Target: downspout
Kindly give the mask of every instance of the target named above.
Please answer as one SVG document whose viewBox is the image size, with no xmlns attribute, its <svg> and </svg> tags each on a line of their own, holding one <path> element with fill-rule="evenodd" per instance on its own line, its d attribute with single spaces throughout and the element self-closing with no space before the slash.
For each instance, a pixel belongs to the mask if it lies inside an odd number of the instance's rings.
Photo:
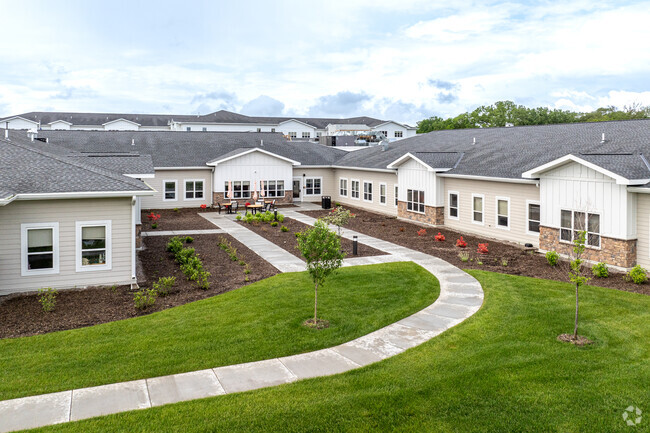
<svg viewBox="0 0 650 433">
<path fill-rule="evenodd" d="M 131 289 L 135 289 L 138 288 L 137 282 L 136 263 L 136 229 L 137 217 L 136 213 L 137 209 L 137 197 L 133 195 L 132 200 L 132 221 L 131 250 L 132 259 L 131 262 L 132 268 L 131 285 Z"/>
</svg>

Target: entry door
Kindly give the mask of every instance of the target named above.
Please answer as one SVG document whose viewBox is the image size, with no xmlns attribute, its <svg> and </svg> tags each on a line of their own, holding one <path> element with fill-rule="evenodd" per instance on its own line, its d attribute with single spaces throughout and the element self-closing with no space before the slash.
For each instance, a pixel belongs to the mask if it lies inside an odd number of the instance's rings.
<svg viewBox="0 0 650 433">
<path fill-rule="evenodd" d="M 302 189 L 302 179 L 300 178 L 294 178 L 293 181 L 293 198 L 295 202 L 298 198 L 302 201 L 301 193 Z"/>
</svg>

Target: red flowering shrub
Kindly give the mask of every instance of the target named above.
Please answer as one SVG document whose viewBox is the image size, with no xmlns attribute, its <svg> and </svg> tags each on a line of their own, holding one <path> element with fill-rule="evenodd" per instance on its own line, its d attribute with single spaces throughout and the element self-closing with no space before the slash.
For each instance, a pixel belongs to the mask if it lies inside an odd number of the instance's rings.
<svg viewBox="0 0 650 433">
<path fill-rule="evenodd" d="M 445 241 L 445 236 L 440 233 L 442 232 L 440 232 L 434 237 L 436 241 L 440 242 Z"/>
<path fill-rule="evenodd" d="M 463 240 L 463 238 L 461 235 L 460 239 L 457 240 L 456 245 L 458 247 L 463 248 L 467 247 L 467 242 Z"/>
<path fill-rule="evenodd" d="M 151 222 L 155 222 L 161 218 L 161 215 L 159 214 L 154 214 L 152 211 L 151 213 L 147 215 L 147 217 Z"/>
<path fill-rule="evenodd" d="M 207 208 L 207 204 L 201 204 L 200 207 L 202 210 L 206 210 Z"/>
<path fill-rule="evenodd" d="M 420 236 L 422 236 L 426 234 L 426 228 L 425 230 L 424 228 L 420 230 L 416 233 Z"/>
<path fill-rule="evenodd" d="M 488 243 L 479 243 L 478 245 L 477 252 L 480 254 L 488 254 Z"/>
<path fill-rule="evenodd" d="M 249 206 L 252 204 L 250 202 L 246 202 L 245 205 L 245 206 Z"/>
</svg>

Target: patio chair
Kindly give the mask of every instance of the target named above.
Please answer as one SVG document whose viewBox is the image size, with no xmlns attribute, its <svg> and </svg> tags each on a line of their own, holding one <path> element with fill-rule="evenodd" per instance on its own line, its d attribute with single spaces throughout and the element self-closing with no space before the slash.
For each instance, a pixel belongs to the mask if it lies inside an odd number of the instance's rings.
<svg viewBox="0 0 650 433">
<path fill-rule="evenodd" d="M 234 213 L 238 213 L 238 206 L 239 206 L 237 201 L 236 200 L 232 200 L 231 203 L 232 203 L 231 208 L 231 212 Z"/>
<path fill-rule="evenodd" d="M 274 200 L 273 200 L 269 202 L 265 203 L 264 207 L 265 211 L 272 211 L 275 206 L 276 202 L 275 198 Z"/>
<path fill-rule="evenodd" d="M 214 209 L 218 210 L 219 215 L 221 212 L 221 210 L 227 210 L 227 208 L 226 206 L 222 206 L 220 202 L 217 202 L 212 205 L 212 209 Z"/>
</svg>

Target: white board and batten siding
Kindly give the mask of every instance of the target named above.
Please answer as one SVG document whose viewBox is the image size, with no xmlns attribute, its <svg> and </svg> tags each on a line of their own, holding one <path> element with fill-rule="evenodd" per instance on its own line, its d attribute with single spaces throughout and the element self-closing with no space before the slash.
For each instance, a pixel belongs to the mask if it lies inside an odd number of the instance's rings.
<svg viewBox="0 0 650 433">
<path fill-rule="evenodd" d="M 104 124 L 103 128 L 108 131 L 138 131 L 140 127 L 138 124 L 124 120 L 118 120 Z"/>
<path fill-rule="evenodd" d="M 140 205 L 142 209 L 168 209 L 194 207 L 198 207 L 202 204 L 210 205 L 212 202 L 212 172 L 211 168 L 207 167 L 205 169 L 183 170 L 156 170 L 154 179 L 143 179 L 147 184 L 152 187 L 155 191 L 153 196 L 144 196 L 140 198 Z M 202 180 L 204 183 L 204 199 L 185 199 L 185 180 Z M 176 200 L 164 200 L 164 181 L 176 181 Z"/>
<path fill-rule="evenodd" d="M 424 204 L 431 207 L 439 207 L 444 205 L 444 199 L 443 195 L 444 189 L 444 179 L 437 176 L 435 172 L 429 170 L 423 165 L 413 159 L 409 159 L 398 167 L 398 180 L 399 190 L 398 188 L 399 201 L 407 202 L 407 189 L 425 191 Z"/>
<path fill-rule="evenodd" d="M 560 229 L 561 209 L 591 212 L 600 214 L 601 235 L 618 239 L 633 239 L 637 238 L 636 219 L 637 194 L 628 192 L 625 185 L 616 184 L 615 180 L 595 170 L 577 163 L 571 162 L 542 174 L 540 178 L 540 196 L 543 205 L 541 209 L 541 225 Z"/>
<path fill-rule="evenodd" d="M 61 288 L 130 284 L 132 273 L 132 198 L 112 198 L 103 199 L 16 201 L 0 208 L 0 286 L 0 295 L 33 290 L 44 287 Z M 59 223 L 59 272 L 55 274 L 21 276 L 21 225 L 30 223 Z M 111 270 L 77 272 L 76 265 L 76 223 L 86 221 L 111 221 Z"/>
<path fill-rule="evenodd" d="M 292 165 L 289 161 L 259 152 L 251 152 L 218 164 L 215 169 L 214 176 L 214 192 L 225 192 L 227 182 L 232 181 L 250 181 L 251 192 L 254 186 L 255 181 L 259 192 L 260 181 L 279 180 L 284 180 L 285 190 L 290 190 L 292 183 Z"/>
<path fill-rule="evenodd" d="M 505 241 L 523 244 L 531 243 L 535 246 L 539 246 L 539 233 L 528 233 L 528 202 L 540 202 L 539 188 L 534 184 L 527 184 L 481 180 L 462 179 L 446 177 L 444 198 L 445 202 L 445 210 L 444 225 L 461 233 L 466 232 Z M 497 197 L 509 199 L 509 229 L 498 227 L 496 223 Z M 473 195 L 483 195 L 483 224 L 473 222 Z M 459 206 L 458 213 L 458 219 L 450 219 L 449 214 L 449 192 L 458 193 Z M 544 201 L 540 209 L 544 210 Z"/>
<path fill-rule="evenodd" d="M 637 194 L 637 212 L 636 216 L 637 220 L 637 233 L 638 237 L 637 244 L 637 263 L 646 269 L 650 269 L 650 194 L 642 193 Z"/>
<path fill-rule="evenodd" d="M 330 195 L 334 201 L 339 202 L 344 205 L 356 207 L 375 212 L 391 215 L 397 215 L 397 206 L 395 206 L 395 199 L 394 188 L 397 183 L 397 174 L 393 172 L 373 171 L 366 171 L 350 169 L 334 169 L 334 185 Z M 363 189 L 364 181 L 373 183 L 373 196 L 371 202 L 363 200 Z M 352 198 L 350 193 L 352 180 L 358 180 L 360 184 L 360 197 L 357 199 Z M 340 192 L 339 183 L 339 179 L 347 179 L 347 196 L 341 196 Z M 380 203 L 380 184 L 386 184 L 386 203 Z"/>
<path fill-rule="evenodd" d="M 315 137 L 316 128 L 301 122 L 293 120 L 289 120 L 281 123 L 277 126 L 276 131 L 287 135 L 291 132 L 296 132 L 296 138 L 302 138 L 302 133 L 307 131 L 310 135 L 310 139 Z"/>
</svg>

